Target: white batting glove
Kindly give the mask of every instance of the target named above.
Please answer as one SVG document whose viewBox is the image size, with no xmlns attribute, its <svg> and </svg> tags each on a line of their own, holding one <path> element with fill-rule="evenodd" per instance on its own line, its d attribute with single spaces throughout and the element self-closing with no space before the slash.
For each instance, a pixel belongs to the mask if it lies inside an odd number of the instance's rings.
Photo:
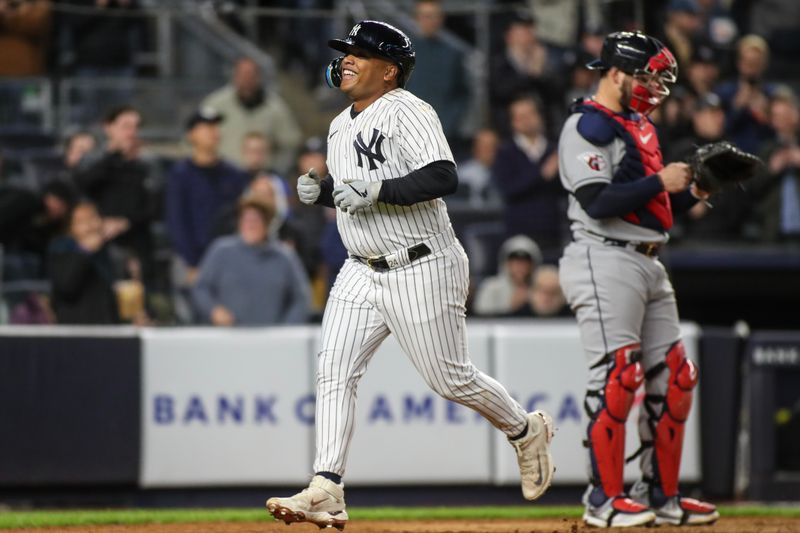
<svg viewBox="0 0 800 533">
<path fill-rule="evenodd" d="M 335 187 L 332 192 L 334 204 L 343 211 L 351 214 L 371 206 L 377 201 L 382 184 L 382 181 L 372 182 L 366 182 L 362 180 L 346 180 L 342 184 Z"/>
<path fill-rule="evenodd" d="M 315 203 L 321 192 L 320 183 L 321 179 L 317 174 L 314 168 L 311 168 L 307 173 L 298 177 L 297 182 L 297 190 L 300 201 L 310 205 Z"/>
</svg>

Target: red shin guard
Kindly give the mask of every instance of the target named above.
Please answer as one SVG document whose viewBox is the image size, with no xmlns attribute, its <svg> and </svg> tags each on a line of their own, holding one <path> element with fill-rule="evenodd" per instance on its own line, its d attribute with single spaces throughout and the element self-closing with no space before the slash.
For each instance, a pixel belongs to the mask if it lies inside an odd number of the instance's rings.
<svg viewBox="0 0 800 533">
<path fill-rule="evenodd" d="M 654 431 L 654 441 L 655 475 L 665 497 L 671 497 L 678 494 L 678 479 L 684 432 L 684 426 L 689 414 L 692 403 L 693 389 L 698 381 L 698 373 L 696 365 L 685 357 L 685 352 L 682 342 L 679 341 L 672 345 L 666 356 L 664 370 L 669 370 L 669 380 L 660 417 L 655 422 Z"/>
<path fill-rule="evenodd" d="M 605 387 L 602 391 L 587 391 L 587 398 L 596 397 L 600 399 L 600 407 L 593 411 L 587 406 L 587 412 L 591 419 L 588 429 L 588 445 L 590 449 L 594 483 L 601 486 L 607 498 L 623 494 L 623 478 L 625 435 L 625 423 L 634 401 L 635 393 L 643 381 L 644 377 L 641 363 L 641 348 L 639 344 L 633 344 L 619 349 L 607 355 L 601 364 L 611 364 L 608 370 Z"/>
</svg>

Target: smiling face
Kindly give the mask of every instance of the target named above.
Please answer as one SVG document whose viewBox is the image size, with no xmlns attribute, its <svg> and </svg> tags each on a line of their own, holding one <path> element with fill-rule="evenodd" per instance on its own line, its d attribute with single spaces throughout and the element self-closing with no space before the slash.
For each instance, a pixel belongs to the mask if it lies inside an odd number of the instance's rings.
<svg viewBox="0 0 800 533">
<path fill-rule="evenodd" d="M 398 66 L 383 58 L 376 56 L 354 46 L 345 57 L 342 63 L 342 80 L 340 88 L 356 105 L 357 111 L 360 103 L 365 103 L 364 107 L 385 93 L 397 87 Z"/>
</svg>

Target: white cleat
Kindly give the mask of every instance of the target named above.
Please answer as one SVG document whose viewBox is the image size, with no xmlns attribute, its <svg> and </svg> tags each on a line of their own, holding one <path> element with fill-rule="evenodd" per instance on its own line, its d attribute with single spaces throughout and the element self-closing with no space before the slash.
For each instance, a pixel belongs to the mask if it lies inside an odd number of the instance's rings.
<svg viewBox="0 0 800 533">
<path fill-rule="evenodd" d="M 554 434 L 554 426 L 551 416 L 543 411 L 538 410 L 527 415 L 528 427 L 526 434 L 521 438 L 509 441 L 516 451 L 520 471 L 523 496 L 528 500 L 536 500 L 548 489 L 551 483 L 555 469 L 550 452 L 549 446 Z"/>
<path fill-rule="evenodd" d="M 600 528 L 651 526 L 656 520 L 656 514 L 647 507 L 623 496 L 607 499 L 599 508 L 587 504 L 583 519 L 588 526 Z"/>
<path fill-rule="evenodd" d="M 713 524 L 719 517 L 719 513 L 714 505 L 694 499 L 675 496 L 674 498 L 669 498 L 663 506 L 651 509 L 655 512 L 656 518 L 656 525 L 700 525 Z"/>
<path fill-rule="evenodd" d="M 287 498 L 271 498 L 267 500 L 266 505 L 268 512 L 277 520 L 283 521 L 288 525 L 295 522 L 305 522 L 312 523 L 321 528 L 333 527 L 341 531 L 345 528 L 348 518 L 344 497 L 343 484 L 337 484 L 328 479 L 321 476 L 314 476 L 311 481 L 309 487 L 299 493 Z"/>
<path fill-rule="evenodd" d="M 641 480 L 633 485 L 630 491 L 631 498 L 643 505 L 647 506 L 654 512 L 656 517 L 655 524 L 680 526 L 689 525 L 703 525 L 712 524 L 720 518 L 715 505 L 692 498 L 687 498 L 677 495 L 670 497 L 666 497 L 659 491 L 662 496 L 651 498 L 651 485 Z"/>
</svg>

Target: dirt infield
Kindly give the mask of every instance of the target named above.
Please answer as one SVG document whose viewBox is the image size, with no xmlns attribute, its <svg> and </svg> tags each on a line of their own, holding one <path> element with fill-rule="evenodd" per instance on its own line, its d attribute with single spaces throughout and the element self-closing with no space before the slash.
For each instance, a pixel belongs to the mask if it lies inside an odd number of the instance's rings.
<svg viewBox="0 0 800 533">
<path fill-rule="evenodd" d="M 585 533 L 597 531 L 574 519 L 531 520 L 477 520 L 471 521 L 457 520 L 419 521 L 354 521 L 345 528 L 345 533 Z M 294 524 L 290 527 L 278 522 L 260 522 L 256 523 L 202 523 L 188 524 L 75 527 L 61 528 L 42 528 L 18 530 L 27 533 L 245 533 L 313 533 L 321 531 L 311 524 Z M 625 529 L 625 533 L 685 533 L 692 531 L 703 533 L 800 533 L 800 519 L 794 519 L 767 517 L 763 518 L 723 518 L 714 525 L 692 528 L 681 527 L 635 528 Z M 323 533 L 339 533 L 334 529 L 328 529 Z"/>
</svg>

